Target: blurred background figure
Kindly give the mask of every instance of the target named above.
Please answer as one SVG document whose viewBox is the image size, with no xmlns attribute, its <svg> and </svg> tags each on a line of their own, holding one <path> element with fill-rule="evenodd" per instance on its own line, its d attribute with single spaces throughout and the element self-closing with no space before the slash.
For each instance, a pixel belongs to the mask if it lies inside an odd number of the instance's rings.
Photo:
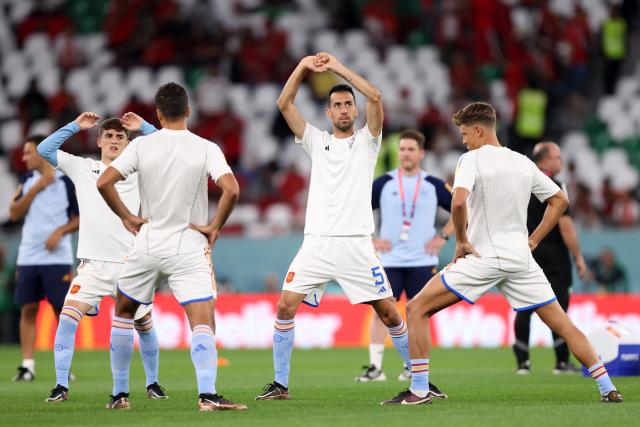
<svg viewBox="0 0 640 427">
<path fill-rule="evenodd" d="M 589 265 L 592 273 L 589 278 L 589 281 L 596 286 L 596 291 L 600 293 L 626 293 L 630 291 L 630 287 L 625 270 L 618 261 L 613 250 L 609 248 L 605 248 L 597 257 L 590 260 Z"/>
</svg>

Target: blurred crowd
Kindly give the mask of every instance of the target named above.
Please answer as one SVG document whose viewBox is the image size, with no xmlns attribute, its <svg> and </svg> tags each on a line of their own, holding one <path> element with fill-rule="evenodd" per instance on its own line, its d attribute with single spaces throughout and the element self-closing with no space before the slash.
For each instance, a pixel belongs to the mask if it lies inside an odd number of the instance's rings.
<svg viewBox="0 0 640 427">
<path fill-rule="evenodd" d="M 574 0 L 323 0 L 48 0 L 44 1 L 4 1 L 0 7 L 0 32 L 13 36 L 2 43 L 2 51 L 20 51 L 35 33 L 48 35 L 59 82 L 45 90 L 37 75 L 32 75 L 21 93 L 0 93 L 16 109 L 0 115 L 0 126 L 18 121 L 21 137 L 35 130 L 52 131 L 74 119 L 83 110 L 96 110 L 106 118 L 132 110 L 157 126 L 151 94 L 137 93 L 134 86 L 117 102 L 92 106 L 81 93 L 90 89 L 73 84 L 77 70 L 92 69 L 97 74 L 117 67 L 119 74 L 154 73 L 171 66 L 189 88 L 193 106 L 191 130 L 220 144 L 241 183 L 241 204 L 256 206 L 260 216 L 273 205 L 289 207 L 288 219 L 297 228 L 302 222 L 310 164 L 301 153 L 292 153 L 292 136 L 272 101 L 301 57 L 328 46 L 341 60 L 381 86 L 385 103 L 385 136 L 391 147 L 398 131 L 408 127 L 420 129 L 428 139 L 427 170 L 451 181 L 456 158 L 462 150 L 456 129 L 450 122 L 451 113 L 473 100 L 489 100 L 499 112 L 500 138 L 511 148 L 528 154 L 536 142 L 553 139 L 561 143 L 565 134 L 576 131 L 588 133 L 588 149 L 600 154 L 585 126 L 595 120 L 599 100 L 614 94 L 619 80 L 640 65 L 636 51 L 628 46 L 638 40 L 638 1 Z M 640 222 L 638 179 L 640 154 L 627 150 L 623 158 L 625 177 L 605 176 L 596 182 L 585 180 L 578 158 L 568 153 L 564 178 L 568 185 L 576 222 L 586 227 L 636 227 Z M 322 109 L 328 89 L 336 82 L 334 77 L 318 75 L 308 79 L 305 101 L 311 113 L 305 115 L 323 125 Z M 6 161 L 13 177 L 25 171 L 19 141 L 0 141 L 0 162 Z M 97 154 L 93 133 L 82 133 L 65 145 L 65 150 L 78 154 Z M 382 153 L 378 173 L 397 165 L 390 148 Z M 96 34 L 103 38 L 98 51 L 87 49 L 87 39 Z M 439 88 L 423 93 L 419 82 L 437 78 Z M 629 144 L 640 141 L 640 117 Z M 258 93 L 266 93 L 266 108 L 254 108 L 259 103 Z M 6 84 L 11 63 L 2 61 Z M 99 93 L 92 100 L 99 104 L 106 96 Z M 116 78 L 110 91 L 121 91 Z M 8 138 L 9 132 L 0 132 L 0 139 Z M 46 120 L 46 127 L 34 126 Z M 244 102 L 237 94 L 246 93 Z"/>
</svg>

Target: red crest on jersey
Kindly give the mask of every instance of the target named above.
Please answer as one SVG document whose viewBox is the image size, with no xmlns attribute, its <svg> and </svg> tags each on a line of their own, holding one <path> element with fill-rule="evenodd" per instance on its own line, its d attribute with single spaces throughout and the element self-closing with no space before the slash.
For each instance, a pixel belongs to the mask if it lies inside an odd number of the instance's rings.
<svg viewBox="0 0 640 427">
<path fill-rule="evenodd" d="M 75 294 L 80 290 L 81 286 L 76 284 L 71 287 L 70 294 Z"/>
<path fill-rule="evenodd" d="M 288 272 L 288 273 L 285 280 L 287 282 L 285 283 L 290 283 L 293 279 L 295 275 L 295 272 Z"/>
</svg>

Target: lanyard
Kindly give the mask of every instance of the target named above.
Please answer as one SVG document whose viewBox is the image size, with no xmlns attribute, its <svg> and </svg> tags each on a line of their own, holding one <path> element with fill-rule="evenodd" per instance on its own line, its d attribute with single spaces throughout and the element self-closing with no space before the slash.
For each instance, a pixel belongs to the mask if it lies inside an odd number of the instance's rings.
<svg viewBox="0 0 640 427">
<path fill-rule="evenodd" d="M 419 171 L 418 175 L 413 197 L 412 205 L 409 219 L 413 219 L 415 212 L 416 204 L 419 193 L 419 189 L 421 181 L 421 174 Z M 405 196 L 403 185 L 402 173 L 402 169 L 400 168 L 398 169 L 399 183 L 399 187 L 400 195 L 402 203 L 402 213 L 404 219 L 406 217 Z"/>
</svg>

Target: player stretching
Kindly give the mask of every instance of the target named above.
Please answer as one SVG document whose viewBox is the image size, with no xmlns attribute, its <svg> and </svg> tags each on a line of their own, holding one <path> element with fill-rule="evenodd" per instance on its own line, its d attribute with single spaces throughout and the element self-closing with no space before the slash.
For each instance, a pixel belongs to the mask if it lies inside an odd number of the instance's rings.
<svg viewBox="0 0 640 427">
<path fill-rule="evenodd" d="M 66 174 L 74 182 L 81 214 L 77 257 L 81 260 L 78 270 L 65 299 L 56 333 L 54 349 L 56 384 L 46 401 L 55 402 L 68 400 L 68 376 L 73 356 L 76 331 L 83 316 L 96 310 L 103 297 L 110 295 L 115 296 L 118 277 L 125 258 L 132 246 L 133 236 L 123 226 L 120 220 L 108 207 L 97 191 L 96 182 L 101 173 L 120 155 L 129 142 L 128 130 L 141 129 L 148 134 L 156 129 L 131 112 L 124 115 L 122 121 L 115 118 L 105 120 L 100 127 L 97 144 L 101 151 L 100 161 L 75 156 L 58 149 L 68 138 L 82 130 L 86 130 L 96 126 L 100 116 L 90 112 L 84 112 L 75 120 L 54 133 L 39 144 L 37 150 L 49 163 Z M 136 313 L 134 325 L 140 337 L 140 351 L 146 376 L 147 396 L 151 399 L 167 398 L 164 390 L 158 383 L 159 345 L 151 317 L 151 306 L 144 306 Z M 137 212 L 140 206 L 137 173 L 116 187 L 129 209 Z"/>
<path fill-rule="evenodd" d="M 429 320 L 435 313 L 462 300 L 472 304 L 494 286 L 502 292 L 516 311 L 533 309 L 550 329 L 563 338 L 577 359 L 586 366 L 598 385 L 602 402 L 622 402 L 622 397 L 612 383 L 605 368 L 586 337 L 574 325 L 558 303 L 550 285 L 531 253 L 556 224 L 568 205 L 567 197 L 556 184 L 527 158 L 500 145 L 495 132 L 496 118 L 493 106 L 483 103 L 472 103 L 455 114 L 453 118 L 469 151 L 461 156 L 455 176 L 452 213 L 456 237 L 455 261 L 431 279 L 427 285 L 407 306 L 412 374 L 411 387 L 394 398 L 380 403 L 411 405 L 431 403 L 428 393 L 430 340 Z M 531 194 L 548 205 L 540 223 L 529 236 L 527 229 L 527 208 Z"/>
<path fill-rule="evenodd" d="M 129 409 L 129 370 L 133 347 L 134 316 L 139 306 L 151 304 L 159 272 L 168 275 L 168 282 L 176 299 L 183 305 L 192 330 L 191 355 L 196 373 L 199 396 L 198 405 L 201 411 L 246 409 L 245 405 L 230 402 L 216 393 L 217 359 L 214 330 L 214 306 L 212 302 L 216 297 L 215 279 L 211 259 L 211 248 L 234 206 L 239 194 L 238 184 L 218 146 L 188 131 L 187 120 L 190 112 L 186 90 L 178 84 L 168 83 L 159 88 L 155 97 L 156 111 L 163 128 L 152 134 L 136 138 L 98 179 L 98 189 L 109 206 L 121 219 L 127 229 L 135 234 L 134 247 L 127 258 L 119 278 L 115 315 L 112 326 L 110 344 L 111 364 L 114 382 L 113 393 L 107 409 Z M 134 215 L 120 197 L 115 185 L 137 171 L 140 181 L 142 218 Z M 216 213 L 210 224 L 206 224 L 208 211 L 207 182 L 210 175 L 223 190 Z"/>
<path fill-rule="evenodd" d="M 374 226 L 371 204 L 373 173 L 380 147 L 383 116 L 381 95 L 378 89 L 325 52 L 303 58 L 288 80 L 277 102 L 278 106 L 295 137 L 312 159 L 312 169 L 307 209 L 304 241 L 289 269 L 277 307 L 273 345 L 275 378 L 256 399 L 261 400 L 289 399 L 288 383 L 291 354 L 294 342 L 294 317 L 302 300 L 314 305 L 319 304 L 319 296 L 327 282 L 335 279 L 344 290 L 352 304 L 370 303 L 388 329 L 394 344 L 404 360 L 408 361 L 407 328 L 396 308 L 391 289 L 382 266 L 375 253 L 372 241 Z M 333 134 L 320 130 L 306 121 L 293 102 L 299 87 L 308 71 L 317 72 L 333 71 L 351 84 L 367 98 L 366 114 L 367 122 L 363 128 L 354 130 L 354 121 L 358 114 L 352 87 L 345 84 L 337 85 L 330 90 L 326 112 L 333 125 Z"/>
</svg>

